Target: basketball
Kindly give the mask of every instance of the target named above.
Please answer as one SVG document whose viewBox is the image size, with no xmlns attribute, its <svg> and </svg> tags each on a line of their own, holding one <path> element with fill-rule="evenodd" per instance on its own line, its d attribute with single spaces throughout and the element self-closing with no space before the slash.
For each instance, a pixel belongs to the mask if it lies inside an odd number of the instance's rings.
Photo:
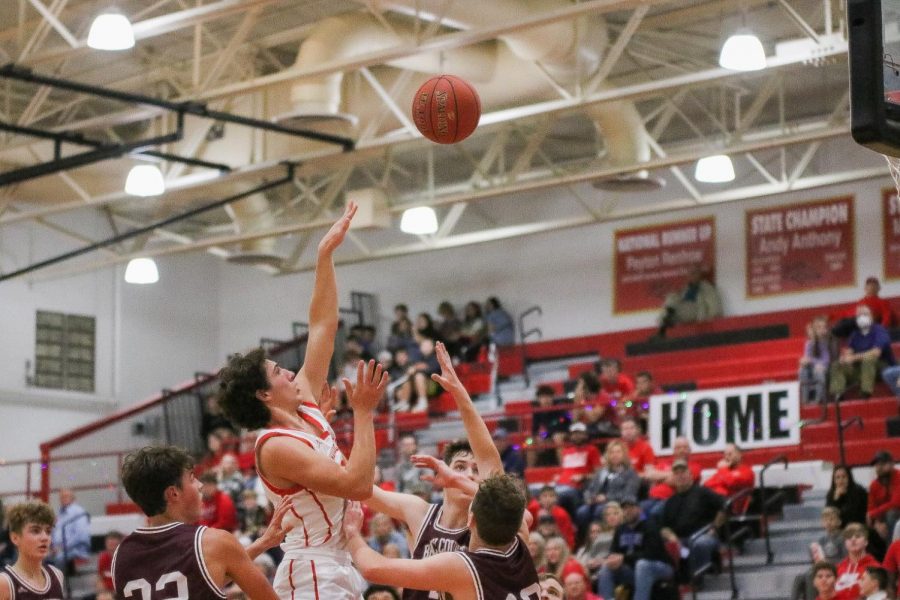
<svg viewBox="0 0 900 600">
<path fill-rule="evenodd" d="M 442 144 L 453 144 L 466 139 L 477 127 L 481 113 L 481 106 L 478 94 L 470 84 L 460 78 L 450 75 L 441 75 L 429 79 L 418 89 L 413 100 L 412 114 L 416 127 L 429 140 Z"/>
</svg>

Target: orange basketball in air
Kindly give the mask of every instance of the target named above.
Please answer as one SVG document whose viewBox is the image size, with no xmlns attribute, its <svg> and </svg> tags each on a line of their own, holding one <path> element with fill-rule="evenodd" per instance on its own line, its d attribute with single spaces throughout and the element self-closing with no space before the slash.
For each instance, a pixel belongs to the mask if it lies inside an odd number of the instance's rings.
<svg viewBox="0 0 900 600">
<path fill-rule="evenodd" d="M 418 130 L 429 140 L 442 144 L 458 143 L 468 137 L 477 127 L 481 113 L 481 106 L 478 94 L 470 84 L 460 78 L 449 75 L 441 75 L 428 80 L 418 89 L 413 100 L 412 116 Z"/>
</svg>

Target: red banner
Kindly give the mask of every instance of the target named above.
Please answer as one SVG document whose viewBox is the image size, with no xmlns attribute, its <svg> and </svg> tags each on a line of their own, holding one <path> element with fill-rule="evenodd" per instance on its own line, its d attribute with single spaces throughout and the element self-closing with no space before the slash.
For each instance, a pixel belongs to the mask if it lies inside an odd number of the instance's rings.
<svg viewBox="0 0 900 600">
<path fill-rule="evenodd" d="M 616 231 L 614 245 L 614 314 L 661 308 L 667 293 L 678 291 L 685 285 L 690 268 L 698 264 L 714 270 L 715 262 L 715 222 L 713 216 L 694 220 Z"/>
<path fill-rule="evenodd" d="M 746 212 L 746 266 L 747 296 L 751 298 L 851 285 L 855 283 L 854 198 L 849 196 L 819 201 L 769 208 Z"/>
<path fill-rule="evenodd" d="M 883 189 L 883 247 L 884 275 L 885 279 L 900 279 L 900 199 L 895 188 Z"/>
</svg>

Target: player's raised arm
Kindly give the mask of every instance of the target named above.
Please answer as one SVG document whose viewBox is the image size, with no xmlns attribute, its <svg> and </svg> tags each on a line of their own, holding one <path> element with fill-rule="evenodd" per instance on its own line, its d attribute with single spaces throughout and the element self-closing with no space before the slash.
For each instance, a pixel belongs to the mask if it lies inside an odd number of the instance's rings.
<svg viewBox="0 0 900 600">
<path fill-rule="evenodd" d="M 205 562 L 213 579 L 220 588 L 224 588 L 227 581 L 232 579 L 250 600 L 278 600 L 278 597 L 266 578 L 256 567 L 235 536 L 226 531 L 208 528 L 203 533 L 202 546 Z"/>
<path fill-rule="evenodd" d="M 388 491 L 373 485 L 371 496 L 363 501 L 374 513 L 385 513 L 393 519 L 403 522 L 411 532 L 418 532 L 430 506 L 427 502 L 418 496 L 411 494 Z"/>
<path fill-rule="evenodd" d="M 355 387 L 348 379 L 343 380 L 353 412 L 354 424 L 354 438 L 349 460 L 345 466 L 341 466 L 303 443 L 298 443 L 296 439 L 285 436 L 276 437 L 267 441 L 260 451 L 260 458 L 266 464 L 269 475 L 324 494 L 359 500 L 368 498 L 371 494 L 374 481 L 375 449 L 373 415 L 388 383 L 388 376 L 381 365 L 371 360 L 367 366 L 360 360 Z"/>
<path fill-rule="evenodd" d="M 354 203 L 350 202 L 339 220 L 332 226 L 319 243 L 315 275 L 315 281 L 309 308 L 309 333 L 305 358 L 301 371 L 307 379 L 312 394 L 318 394 L 327 378 L 339 319 L 338 312 L 338 296 L 336 278 L 332 254 L 343 241 L 358 207 Z"/>
<path fill-rule="evenodd" d="M 450 393 L 457 405 L 481 478 L 485 478 L 494 473 L 503 472 L 502 460 L 489 431 L 456 373 L 449 355 L 443 343 L 437 342 L 435 351 L 442 371 L 440 375 L 434 373 L 431 378 Z"/>
</svg>

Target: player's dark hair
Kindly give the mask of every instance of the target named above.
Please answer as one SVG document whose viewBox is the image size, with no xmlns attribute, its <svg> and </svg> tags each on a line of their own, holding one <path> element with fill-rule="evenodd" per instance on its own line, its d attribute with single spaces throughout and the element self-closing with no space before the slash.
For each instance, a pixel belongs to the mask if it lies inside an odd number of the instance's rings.
<svg viewBox="0 0 900 600">
<path fill-rule="evenodd" d="M 473 499 L 471 507 L 478 535 L 486 544 L 494 546 L 505 546 L 513 541 L 521 525 L 526 503 L 525 496 L 517 485 L 514 476 L 501 473 L 493 475 L 482 481 Z"/>
<path fill-rule="evenodd" d="M 837 570 L 834 564 L 830 562 L 824 560 L 815 563 L 813 567 L 813 574 L 814 578 L 819 571 L 823 570 L 827 570 L 831 572 L 837 578 Z"/>
<path fill-rule="evenodd" d="M 14 505 L 6 511 L 6 521 L 10 532 L 14 533 L 21 534 L 25 526 L 30 523 L 52 527 L 55 525 L 55 515 L 53 509 L 46 503 L 39 501 L 30 501 Z"/>
<path fill-rule="evenodd" d="M 265 372 L 265 351 L 260 347 L 244 355 L 236 354 L 229 359 L 228 365 L 220 371 L 219 398 L 219 405 L 226 417 L 238 426 L 251 430 L 261 429 L 271 421 L 271 413 L 268 407 L 256 396 L 257 392 L 268 390 L 270 386 Z"/>
<path fill-rule="evenodd" d="M 444 449 L 444 462 L 448 465 L 450 465 L 453 459 L 459 454 L 463 453 L 473 455 L 473 452 L 469 443 L 467 440 L 456 440 L 447 444 Z"/>
<path fill-rule="evenodd" d="M 376 593 L 386 592 L 389 593 L 394 600 L 400 600 L 400 596 L 395 588 L 389 586 L 376 584 L 372 584 L 364 591 L 362 596 L 364 600 L 368 600 L 370 596 Z"/>
<path fill-rule="evenodd" d="M 888 586 L 888 574 L 887 570 L 881 567 L 874 566 L 870 566 L 865 569 L 865 571 L 868 575 L 877 582 L 879 591 L 885 591 Z"/>
<path fill-rule="evenodd" d="M 160 447 L 145 447 L 126 456 L 123 462 L 121 473 L 122 483 L 129 497 L 139 506 L 146 516 L 151 517 L 164 512 L 166 507 L 165 490 L 172 485 L 181 489 L 181 480 L 185 471 L 194 469 L 194 461 L 184 450 L 173 446 L 162 446 Z"/>
</svg>

